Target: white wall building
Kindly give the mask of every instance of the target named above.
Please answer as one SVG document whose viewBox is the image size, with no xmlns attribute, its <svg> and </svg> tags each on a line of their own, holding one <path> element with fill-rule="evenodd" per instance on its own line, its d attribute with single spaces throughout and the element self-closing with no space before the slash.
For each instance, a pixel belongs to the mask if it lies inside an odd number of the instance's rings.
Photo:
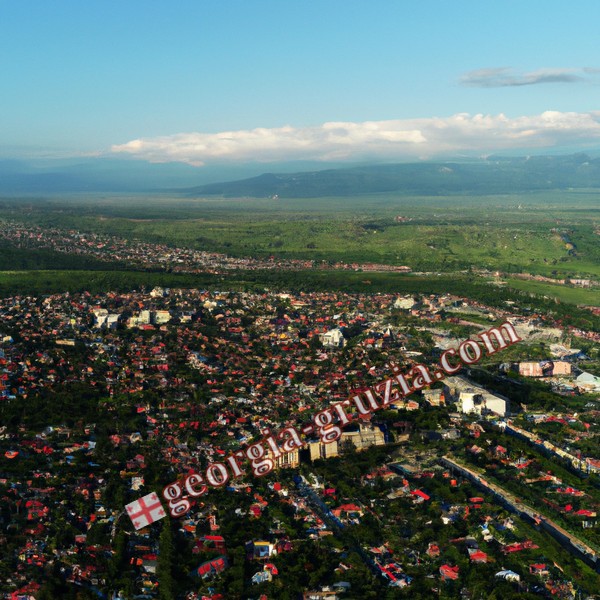
<svg viewBox="0 0 600 600">
<path fill-rule="evenodd" d="M 460 376 L 455 376 L 446 378 L 445 383 L 448 396 L 454 400 L 457 404 L 459 411 L 463 413 L 473 413 L 482 414 L 487 411 L 489 411 L 500 416 L 505 416 L 508 409 L 508 400 L 487 390 Z"/>
<path fill-rule="evenodd" d="M 325 333 L 319 335 L 319 338 L 324 347 L 329 348 L 340 348 L 346 346 L 346 341 L 340 329 L 336 328 Z"/>
</svg>

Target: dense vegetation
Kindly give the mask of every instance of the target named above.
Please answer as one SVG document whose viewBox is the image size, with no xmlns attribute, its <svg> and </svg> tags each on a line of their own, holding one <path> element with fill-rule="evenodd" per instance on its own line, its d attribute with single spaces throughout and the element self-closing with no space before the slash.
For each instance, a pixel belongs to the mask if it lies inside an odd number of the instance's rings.
<svg viewBox="0 0 600 600">
<path fill-rule="evenodd" d="M 372 262 L 409 266 L 413 271 L 452 272 L 472 269 L 537 274 L 552 278 L 579 277 L 598 277 L 600 273 L 600 246 L 597 233 L 599 221 L 597 192 L 542 192 L 523 195 L 482 197 L 478 196 L 414 197 L 385 194 L 362 197 L 278 200 L 229 200 L 187 199 L 152 196 L 109 197 L 105 196 L 54 200 L 0 200 L 0 217 L 42 226 L 63 228 L 225 253 L 232 256 L 299 258 L 318 261 L 356 263 Z"/>
<path fill-rule="evenodd" d="M 109 262 L 101 261 L 89 256 L 81 256 L 57 252 L 45 249 L 30 249 L 18 248 L 4 241 L 0 241 L 0 270 L 43 270 L 54 269 L 75 270 L 79 269 L 92 270 L 99 270 L 122 269 L 123 265 L 116 261 Z"/>
</svg>

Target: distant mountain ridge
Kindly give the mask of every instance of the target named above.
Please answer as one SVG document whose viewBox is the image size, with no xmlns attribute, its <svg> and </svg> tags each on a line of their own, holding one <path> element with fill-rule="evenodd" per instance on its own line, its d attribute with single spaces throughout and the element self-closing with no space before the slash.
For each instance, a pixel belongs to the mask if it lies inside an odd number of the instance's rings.
<svg viewBox="0 0 600 600">
<path fill-rule="evenodd" d="M 164 193 L 179 194 L 181 189 L 219 181 L 246 178 L 258 175 L 265 169 L 278 169 L 287 172 L 319 168 L 321 164 L 313 161 L 280 162 L 275 164 L 242 163 L 238 164 L 221 163 L 203 167 L 197 167 L 179 162 L 156 163 L 128 158 L 103 157 L 77 157 L 61 159 L 0 159 L 0 194 L 44 194 L 89 192 Z M 345 166 L 339 163 L 330 163 L 327 167 L 334 168 Z"/>
<path fill-rule="evenodd" d="M 196 169 L 187 165 L 155 165 L 141 161 L 98 158 L 81 158 L 68 161 L 56 160 L 38 161 L 16 160 L 0 160 L 0 193 L 33 193 L 37 194 L 69 192 L 129 192 L 146 191 L 159 186 L 193 185 L 197 180 Z"/>
<path fill-rule="evenodd" d="M 356 195 L 389 192 L 421 195 L 472 194 L 495 194 L 571 188 L 600 188 L 600 158 L 593 159 L 582 153 L 564 156 L 505 157 L 493 156 L 484 160 L 468 162 L 429 162 L 377 165 L 292 173 L 267 173 L 247 179 L 199 186 L 182 191 L 189 195 L 205 196 L 216 195 L 226 197 L 319 197 Z"/>
<path fill-rule="evenodd" d="M 223 163 L 196 167 L 179 162 L 155 163 L 140 160 L 103 157 L 86 157 L 67 159 L 28 160 L 0 159 L 0 195 L 106 192 L 125 193 L 167 193 L 178 196 L 259 197 L 304 197 L 349 196 L 380 193 L 391 193 L 421 195 L 484 194 L 514 193 L 552 189 L 581 188 L 600 188 L 600 159 L 581 153 L 568 155 L 517 157 L 492 156 L 485 159 L 454 159 L 394 164 L 349 165 L 308 161 L 282 162 L 266 164 L 252 163 Z"/>
</svg>

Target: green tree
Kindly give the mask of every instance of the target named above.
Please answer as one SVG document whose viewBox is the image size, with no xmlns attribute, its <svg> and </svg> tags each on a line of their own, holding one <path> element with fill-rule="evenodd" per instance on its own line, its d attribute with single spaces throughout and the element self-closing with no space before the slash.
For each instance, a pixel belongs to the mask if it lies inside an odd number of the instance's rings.
<svg viewBox="0 0 600 600">
<path fill-rule="evenodd" d="M 238 547 L 231 552 L 230 557 L 231 567 L 224 573 L 224 583 L 225 581 L 227 591 L 231 598 L 240 598 L 244 590 L 245 568 L 245 555 L 244 548 Z"/>
<path fill-rule="evenodd" d="M 174 546 L 170 520 L 165 520 L 159 539 L 159 552 L 157 568 L 157 573 L 159 584 L 159 600 L 174 600 L 175 596 L 173 572 L 173 562 Z"/>
</svg>

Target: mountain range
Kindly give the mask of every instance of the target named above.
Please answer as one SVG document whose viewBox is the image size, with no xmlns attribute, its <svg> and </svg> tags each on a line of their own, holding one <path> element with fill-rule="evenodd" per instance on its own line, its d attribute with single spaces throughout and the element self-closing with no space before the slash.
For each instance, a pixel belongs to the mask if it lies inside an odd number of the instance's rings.
<svg viewBox="0 0 600 600">
<path fill-rule="evenodd" d="M 401 193 L 418 195 L 483 194 L 513 193 L 555 189 L 582 188 L 600 188 L 600 158 L 593 159 L 582 153 L 567 156 L 503 157 L 489 157 L 484 160 L 468 162 L 428 162 L 361 166 L 350 168 L 291 173 L 267 173 L 252 178 L 229 182 L 204 185 L 187 190 L 189 195 L 204 196 L 216 195 L 226 197 L 314 197 L 343 196 L 380 193 Z"/>
<path fill-rule="evenodd" d="M 129 193 L 157 192 L 190 197 L 263 197 L 300 198 L 388 193 L 420 195 L 479 194 L 514 193 L 555 189 L 584 188 L 600 188 L 600 160 L 583 153 L 562 156 L 551 155 L 520 157 L 491 156 L 484 159 L 463 159 L 393 164 L 376 164 L 348 166 L 310 162 L 295 163 L 220 165 L 197 167 L 180 163 L 152 163 L 138 160 L 97 157 L 40 161 L 0 160 L 0 195 L 75 193 L 86 192 Z M 263 172 L 271 167 L 272 172 Z"/>
</svg>

